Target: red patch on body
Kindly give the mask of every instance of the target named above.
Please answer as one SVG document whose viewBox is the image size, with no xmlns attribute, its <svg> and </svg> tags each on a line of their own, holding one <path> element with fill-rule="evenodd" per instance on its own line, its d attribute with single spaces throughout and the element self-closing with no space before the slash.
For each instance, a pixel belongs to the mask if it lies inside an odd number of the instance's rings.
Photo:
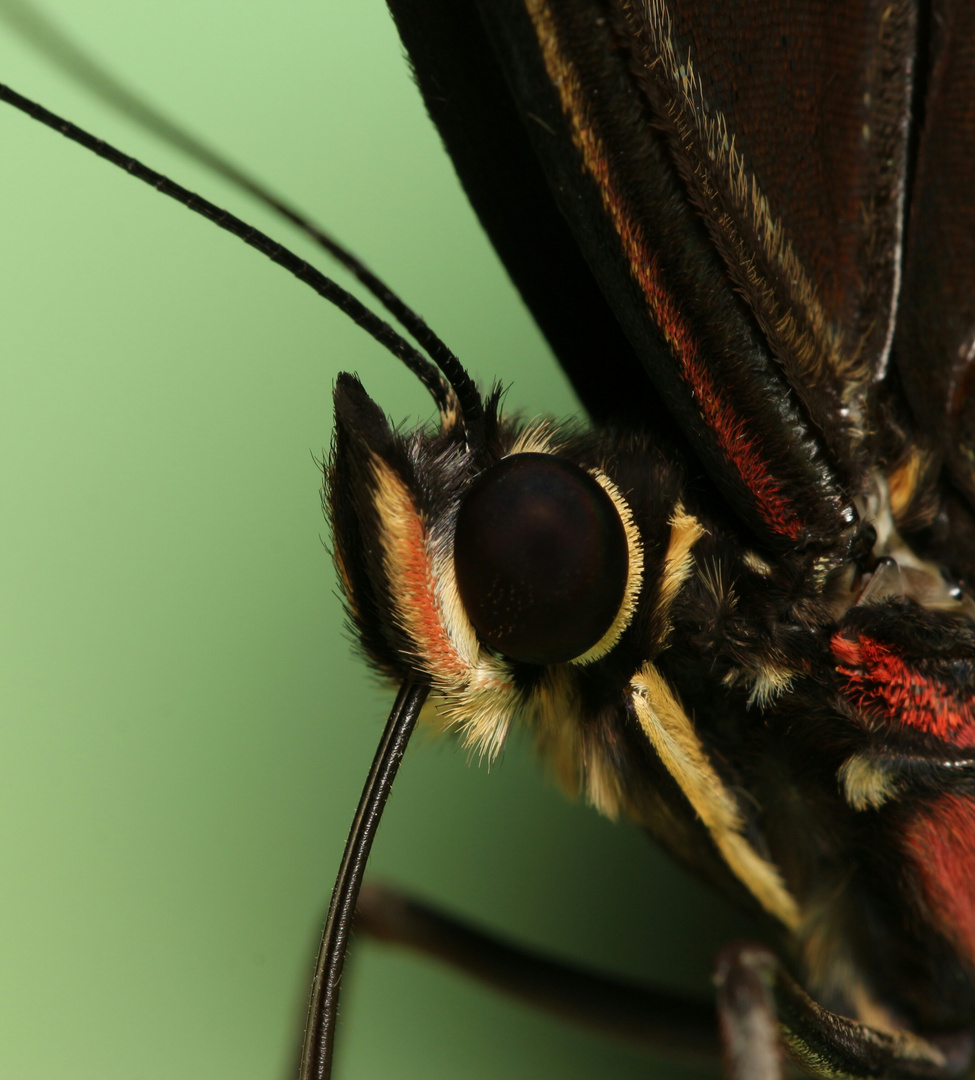
<svg viewBox="0 0 975 1080">
<path fill-rule="evenodd" d="M 852 642 L 837 632 L 831 640 L 832 651 L 839 663 L 836 670 L 841 677 L 843 693 L 858 711 L 891 723 L 900 724 L 936 737 L 957 746 L 975 746 L 975 716 L 970 687 L 957 692 L 935 672 L 928 672 L 902 658 L 892 646 L 867 636 L 860 636 Z"/>
<path fill-rule="evenodd" d="M 911 821 L 904 835 L 904 849 L 915 870 L 912 877 L 916 880 L 931 923 L 950 941 L 969 962 L 975 965 L 975 803 L 969 795 L 946 794 L 931 803 Z"/>
</svg>

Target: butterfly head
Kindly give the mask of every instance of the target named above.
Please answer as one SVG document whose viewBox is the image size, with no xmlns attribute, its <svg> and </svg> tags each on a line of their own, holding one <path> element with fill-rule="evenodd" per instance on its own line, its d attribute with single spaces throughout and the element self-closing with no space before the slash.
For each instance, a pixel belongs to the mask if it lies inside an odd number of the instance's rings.
<svg viewBox="0 0 975 1080">
<path fill-rule="evenodd" d="M 488 398 L 477 427 L 443 420 L 439 429 L 402 433 L 392 428 L 356 378 L 343 374 L 335 389 L 336 431 L 326 482 L 326 507 L 332 526 L 335 557 L 352 625 L 373 667 L 398 680 L 415 671 L 431 682 L 445 720 L 462 728 L 470 745 L 491 755 L 501 747 L 512 719 L 531 707 L 541 690 L 610 655 L 633 624 L 644 587 L 644 540 L 619 474 L 619 445 L 611 450 L 601 437 L 538 421 L 527 425 L 502 418 L 497 391 Z"/>
</svg>

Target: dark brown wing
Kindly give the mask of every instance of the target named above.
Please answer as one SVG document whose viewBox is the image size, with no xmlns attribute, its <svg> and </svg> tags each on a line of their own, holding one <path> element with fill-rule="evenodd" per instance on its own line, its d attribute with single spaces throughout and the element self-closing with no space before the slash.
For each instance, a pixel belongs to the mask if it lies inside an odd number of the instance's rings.
<svg viewBox="0 0 975 1080">
<path fill-rule="evenodd" d="M 392 0 L 429 105 L 482 219 L 585 399 L 598 396 L 620 368 L 619 394 L 632 402 L 633 373 L 617 331 L 607 328 L 606 302 L 657 389 L 640 395 L 643 411 L 659 396 L 736 509 L 764 541 L 776 547 L 830 546 L 853 518 L 848 499 L 861 488 L 875 382 L 888 365 L 898 291 L 917 29 L 910 5 L 739 5 L 598 3 L 593 0 L 503 0 L 458 13 L 425 0 Z"/>
<path fill-rule="evenodd" d="M 923 127 L 919 134 L 907 242 L 903 293 L 895 343 L 896 358 L 916 420 L 939 456 L 945 457 L 951 486 L 960 490 L 968 506 L 953 498 L 949 486 L 944 500 L 955 535 L 955 556 L 970 564 L 973 545 L 970 508 L 975 502 L 975 396 L 972 392 L 975 375 L 975 6 L 955 0 L 934 5 L 930 39 L 924 52 Z"/>
<path fill-rule="evenodd" d="M 556 206 L 528 136 L 523 118 L 514 102 L 475 5 L 434 0 L 391 0 L 390 4 L 426 104 L 484 228 L 594 421 L 643 418 L 646 401 L 646 376 L 608 303 L 603 297 L 566 222 Z M 594 378 L 592 357 L 608 358 L 608 377 Z"/>
</svg>

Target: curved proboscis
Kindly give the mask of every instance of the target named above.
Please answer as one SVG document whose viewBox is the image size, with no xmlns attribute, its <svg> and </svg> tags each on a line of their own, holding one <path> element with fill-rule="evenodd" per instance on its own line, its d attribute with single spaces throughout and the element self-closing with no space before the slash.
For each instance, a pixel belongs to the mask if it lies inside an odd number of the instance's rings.
<svg viewBox="0 0 975 1080">
<path fill-rule="evenodd" d="M 340 984 L 356 902 L 374 837 L 395 776 L 429 689 L 425 683 L 408 679 L 402 685 L 387 722 L 373 762 L 368 774 L 345 848 L 333 891 L 311 989 L 298 1080 L 328 1080 L 331 1072 Z"/>
</svg>

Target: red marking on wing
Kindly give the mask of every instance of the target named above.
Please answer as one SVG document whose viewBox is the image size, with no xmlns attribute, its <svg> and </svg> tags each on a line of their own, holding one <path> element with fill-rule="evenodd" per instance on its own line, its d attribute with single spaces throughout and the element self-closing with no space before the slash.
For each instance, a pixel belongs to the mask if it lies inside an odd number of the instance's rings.
<svg viewBox="0 0 975 1080">
<path fill-rule="evenodd" d="M 733 464 L 755 501 L 759 513 L 771 530 L 794 541 L 803 533 L 803 526 L 787 496 L 760 453 L 757 439 L 748 433 L 744 419 L 738 416 L 716 387 L 698 351 L 698 343 L 672 295 L 661 282 L 657 255 L 630 207 L 618 191 L 611 163 L 598 131 L 592 122 L 576 68 L 560 47 L 550 12 L 544 5 L 537 5 L 533 15 L 552 85 L 557 88 L 565 115 L 570 122 L 572 138 L 601 194 L 601 201 L 620 239 L 630 271 L 645 296 L 651 316 L 662 331 L 678 363 L 682 378 L 688 384 L 707 424 L 728 460 Z"/>
<path fill-rule="evenodd" d="M 680 364 L 682 376 L 690 387 L 707 424 L 725 455 L 733 464 L 755 500 L 760 514 L 774 531 L 791 539 L 797 539 L 802 531 L 802 525 L 758 449 L 755 437 L 748 434 L 747 425 L 722 396 L 700 356 L 696 340 L 686 321 L 682 318 L 670 293 L 662 287 L 659 278 L 656 253 L 638 268 L 637 276 L 653 312 Z"/>
<path fill-rule="evenodd" d="M 915 876 L 934 923 L 971 963 L 975 964 L 975 804 L 969 796 L 950 794 L 940 797 L 915 817 L 908 826 L 905 836 L 905 850 L 914 867 Z"/>
<path fill-rule="evenodd" d="M 831 640 L 832 651 L 838 662 L 837 670 L 843 681 L 843 692 L 858 710 L 892 723 L 898 723 L 934 736 L 958 746 L 975 746 L 975 706 L 970 688 L 966 686 L 956 691 L 935 673 L 928 673 L 902 659 L 892 647 L 865 635 L 850 641 L 837 632 Z"/>
</svg>

